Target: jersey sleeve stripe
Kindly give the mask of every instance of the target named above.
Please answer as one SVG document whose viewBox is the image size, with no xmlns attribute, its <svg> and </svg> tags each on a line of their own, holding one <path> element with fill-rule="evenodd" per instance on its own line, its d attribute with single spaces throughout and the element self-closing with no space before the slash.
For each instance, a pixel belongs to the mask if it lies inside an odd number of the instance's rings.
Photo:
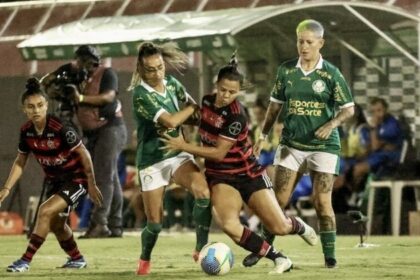
<svg viewBox="0 0 420 280">
<path fill-rule="evenodd" d="M 285 102 L 281 100 L 279 100 L 277 99 L 272 96 L 271 95 L 270 100 L 271 102 L 280 103 L 278 104 L 282 104 Z"/>
<path fill-rule="evenodd" d="M 188 92 L 185 92 L 186 98 L 187 103 L 189 101 L 195 104 L 198 104 L 196 102 Z"/>
<path fill-rule="evenodd" d="M 355 105 L 354 102 L 349 102 L 351 103 L 347 103 L 341 106 L 338 107 L 341 109 L 351 107 Z"/>
<path fill-rule="evenodd" d="M 79 140 L 79 143 L 74 146 L 74 147 L 70 149 L 70 151 L 74 151 L 76 149 L 81 146 L 82 142 L 83 141 Z"/>
<path fill-rule="evenodd" d="M 163 113 L 167 112 L 165 109 L 161 108 L 155 115 L 153 119 L 153 122 L 157 123 L 158 119 Z"/>
<path fill-rule="evenodd" d="M 22 150 L 18 149 L 18 153 L 24 154 L 28 154 L 28 152 L 20 151 Z"/>
<path fill-rule="evenodd" d="M 236 142 L 237 140 L 238 139 L 231 138 L 224 135 L 219 134 L 219 138 L 220 137 L 227 140 L 231 142 Z"/>
</svg>

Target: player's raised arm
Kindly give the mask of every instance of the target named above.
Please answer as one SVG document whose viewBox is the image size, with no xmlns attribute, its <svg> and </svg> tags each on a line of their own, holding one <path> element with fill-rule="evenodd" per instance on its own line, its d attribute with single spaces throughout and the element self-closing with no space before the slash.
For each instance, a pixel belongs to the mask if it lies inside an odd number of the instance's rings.
<svg viewBox="0 0 420 280">
<path fill-rule="evenodd" d="M 182 110 L 175 113 L 171 114 L 167 112 L 163 112 L 158 118 L 158 122 L 168 128 L 175 128 L 186 122 L 187 119 L 198 111 L 199 111 L 199 106 L 195 104 L 190 103 L 183 109 Z"/>
</svg>

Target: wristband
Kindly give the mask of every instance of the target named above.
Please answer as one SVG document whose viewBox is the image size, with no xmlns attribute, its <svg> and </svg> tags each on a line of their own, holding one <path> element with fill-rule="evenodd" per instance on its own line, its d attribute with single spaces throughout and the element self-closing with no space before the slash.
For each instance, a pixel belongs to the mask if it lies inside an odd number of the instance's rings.
<svg viewBox="0 0 420 280">
<path fill-rule="evenodd" d="M 263 140 L 266 141 L 268 136 L 269 135 L 261 133 L 259 136 L 259 140 Z"/>
<path fill-rule="evenodd" d="M 79 103 L 83 102 L 84 98 L 84 95 L 80 94 L 79 97 Z"/>
</svg>

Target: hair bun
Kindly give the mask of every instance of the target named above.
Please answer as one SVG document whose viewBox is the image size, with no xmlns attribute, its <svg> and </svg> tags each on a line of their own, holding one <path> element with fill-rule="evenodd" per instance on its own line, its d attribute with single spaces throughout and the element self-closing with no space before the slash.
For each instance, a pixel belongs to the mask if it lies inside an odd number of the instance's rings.
<svg viewBox="0 0 420 280">
<path fill-rule="evenodd" d="M 232 55 L 228 65 L 232 66 L 236 68 L 237 68 L 238 64 L 238 61 L 236 57 L 237 53 L 237 50 L 235 50 Z"/>
<path fill-rule="evenodd" d="M 26 83 L 26 88 L 28 92 L 39 92 L 40 90 L 40 84 L 37 78 L 33 77 L 31 78 L 29 78 Z"/>
</svg>

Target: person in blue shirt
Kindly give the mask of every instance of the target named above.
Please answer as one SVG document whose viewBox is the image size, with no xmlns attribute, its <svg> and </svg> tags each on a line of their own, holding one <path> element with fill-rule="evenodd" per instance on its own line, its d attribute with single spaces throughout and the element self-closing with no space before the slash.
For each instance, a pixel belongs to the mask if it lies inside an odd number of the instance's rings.
<svg viewBox="0 0 420 280">
<path fill-rule="evenodd" d="M 388 104 L 383 98 L 375 97 L 370 101 L 370 108 L 372 119 L 370 126 L 370 152 L 366 159 L 356 164 L 353 169 L 354 184 L 358 184 L 364 177 L 364 176 L 370 172 L 380 176 L 381 170 L 388 167 L 396 166 L 399 162 L 403 140 L 403 134 L 398 120 L 388 112 Z"/>
</svg>

